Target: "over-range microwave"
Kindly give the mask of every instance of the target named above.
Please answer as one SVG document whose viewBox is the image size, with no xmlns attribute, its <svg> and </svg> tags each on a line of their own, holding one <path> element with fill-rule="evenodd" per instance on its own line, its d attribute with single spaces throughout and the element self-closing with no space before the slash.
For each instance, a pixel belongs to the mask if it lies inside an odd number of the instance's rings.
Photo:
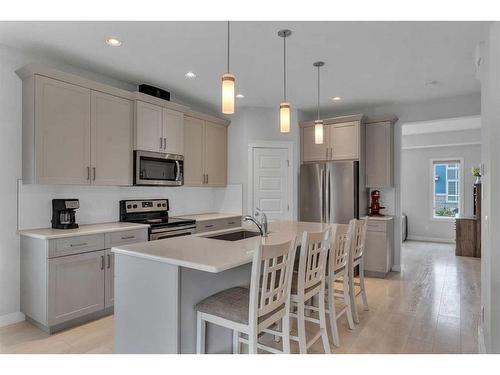
<svg viewBox="0 0 500 375">
<path fill-rule="evenodd" d="M 184 159 L 182 155 L 170 154 L 136 150 L 134 153 L 134 177 L 133 181 L 134 185 L 151 186 L 182 186 L 184 182 L 183 172 L 184 174 Z"/>
</svg>

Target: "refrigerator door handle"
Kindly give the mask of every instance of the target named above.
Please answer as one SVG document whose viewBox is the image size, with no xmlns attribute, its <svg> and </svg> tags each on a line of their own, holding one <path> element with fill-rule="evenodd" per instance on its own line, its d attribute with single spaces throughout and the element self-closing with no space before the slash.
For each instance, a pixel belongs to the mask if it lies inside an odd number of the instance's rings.
<svg viewBox="0 0 500 375">
<path fill-rule="evenodd" d="M 330 168 L 326 165 L 325 172 L 326 176 L 325 181 L 325 197 L 326 202 L 325 207 L 325 221 L 326 223 L 330 223 Z"/>
</svg>

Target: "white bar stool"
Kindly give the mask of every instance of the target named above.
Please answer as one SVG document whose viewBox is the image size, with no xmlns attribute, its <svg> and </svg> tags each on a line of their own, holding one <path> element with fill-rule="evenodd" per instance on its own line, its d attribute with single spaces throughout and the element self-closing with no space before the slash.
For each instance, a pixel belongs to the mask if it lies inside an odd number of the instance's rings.
<svg viewBox="0 0 500 375">
<path fill-rule="evenodd" d="M 326 271 L 328 250 L 330 245 L 330 228 L 324 231 L 312 233 L 304 232 L 302 238 L 300 250 L 298 272 L 294 272 L 292 281 L 291 296 L 291 307 L 296 309 L 297 313 L 290 313 L 290 317 L 297 318 L 298 336 L 290 336 L 290 339 L 298 341 L 300 354 L 306 354 L 308 349 L 320 338 L 322 339 L 325 353 L 331 354 L 326 322 L 325 295 L 325 277 Z M 307 342 L 305 322 L 308 321 L 319 325 L 319 329 L 313 337 Z M 318 319 L 305 315 L 306 311 L 314 311 L 318 313 Z M 318 301 L 318 306 L 313 305 L 315 301 Z M 310 304 L 306 305 L 309 300 Z"/>
<path fill-rule="evenodd" d="M 354 321 L 359 324 L 359 316 L 356 301 L 356 297 L 361 294 L 365 311 L 369 309 L 364 280 L 364 254 L 367 226 L 367 219 L 355 220 L 354 237 L 353 235 L 352 247 L 349 259 L 349 271 L 350 275 L 349 280 L 349 287 L 350 297 Z M 354 276 L 354 270 L 357 265 L 358 267 L 359 277 L 359 281 L 356 280 Z"/>
<path fill-rule="evenodd" d="M 240 343 L 247 343 L 249 354 L 256 354 L 258 349 L 262 349 L 272 353 L 290 353 L 289 322 L 291 278 L 296 249 L 296 239 L 281 244 L 269 245 L 262 244 L 255 252 L 253 258 L 250 288 L 238 287 L 228 289 L 215 294 L 203 300 L 196 305 L 197 315 L 197 336 L 196 347 L 197 353 L 205 353 L 205 335 L 206 321 L 233 330 L 233 353 L 240 353 Z M 258 343 L 258 336 L 271 326 L 279 322 L 282 323 L 283 331 L 274 333 L 282 337 L 283 351 Z M 246 333 L 248 340 L 239 336 Z"/>
<path fill-rule="evenodd" d="M 349 291 L 349 274 L 348 263 L 351 247 L 351 242 L 354 231 L 355 222 L 352 219 L 349 224 L 334 224 L 332 230 L 332 237 L 331 246 L 329 254 L 327 284 L 328 312 L 334 345 L 338 347 L 340 344 L 337 322 L 345 313 L 348 321 L 349 329 L 355 329 L 351 307 L 351 301 Z M 336 300 L 340 301 L 344 304 L 337 313 L 335 304 Z M 336 284 L 341 283 L 342 289 L 335 289 Z"/>
</svg>

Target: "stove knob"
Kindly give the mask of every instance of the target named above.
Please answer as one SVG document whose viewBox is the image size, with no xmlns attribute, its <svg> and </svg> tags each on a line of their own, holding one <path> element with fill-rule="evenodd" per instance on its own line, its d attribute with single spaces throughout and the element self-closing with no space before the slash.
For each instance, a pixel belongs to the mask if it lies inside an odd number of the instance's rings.
<svg viewBox="0 0 500 375">
<path fill-rule="evenodd" d="M 159 203 L 158 202 L 157 207 L 161 207 L 161 204 Z"/>
<path fill-rule="evenodd" d="M 130 209 L 132 208 L 132 205 L 128 204 L 130 205 L 127 205 L 127 208 Z"/>
<path fill-rule="evenodd" d="M 137 204 L 134 204 L 133 207 L 134 209 L 137 208 Z"/>
<path fill-rule="evenodd" d="M 164 203 L 161 205 L 164 207 L 166 207 L 166 204 Z"/>
</svg>

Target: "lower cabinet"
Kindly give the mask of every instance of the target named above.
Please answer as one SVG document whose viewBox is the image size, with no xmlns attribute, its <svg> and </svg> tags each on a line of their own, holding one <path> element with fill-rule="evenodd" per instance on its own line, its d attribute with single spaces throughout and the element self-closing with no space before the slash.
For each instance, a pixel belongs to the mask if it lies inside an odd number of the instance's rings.
<svg viewBox="0 0 500 375">
<path fill-rule="evenodd" d="M 111 247 L 146 241 L 148 240 L 147 226 L 143 228 L 124 231 L 50 239 L 35 238 L 21 235 L 21 310 L 27 317 L 41 328 L 50 333 L 112 313 L 114 304 L 114 255 L 111 251 Z"/>
<path fill-rule="evenodd" d="M 394 237 L 393 235 L 394 219 L 389 217 L 383 220 L 377 219 L 372 219 L 368 218 L 367 230 L 365 246 L 364 262 L 365 274 L 372 277 L 385 277 L 391 270 L 393 259 Z"/>
<path fill-rule="evenodd" d="M 110 249 L 105 250 L 106 261 L 105 278 L 104 301 L 104 307 L 106 308 L 110 307 L 114 305 L 114 255 Z"/>
<path fill-rule="evenodd" d="M 104 309 L 104 300 L 105 292 L 104 288 L 105 276 L 105 250 L 62 257 L 49 259 L 49 267 L 48 308 L 49 306 L 48 322 L 50 326 L 54 325 Z"/>
</svg>

